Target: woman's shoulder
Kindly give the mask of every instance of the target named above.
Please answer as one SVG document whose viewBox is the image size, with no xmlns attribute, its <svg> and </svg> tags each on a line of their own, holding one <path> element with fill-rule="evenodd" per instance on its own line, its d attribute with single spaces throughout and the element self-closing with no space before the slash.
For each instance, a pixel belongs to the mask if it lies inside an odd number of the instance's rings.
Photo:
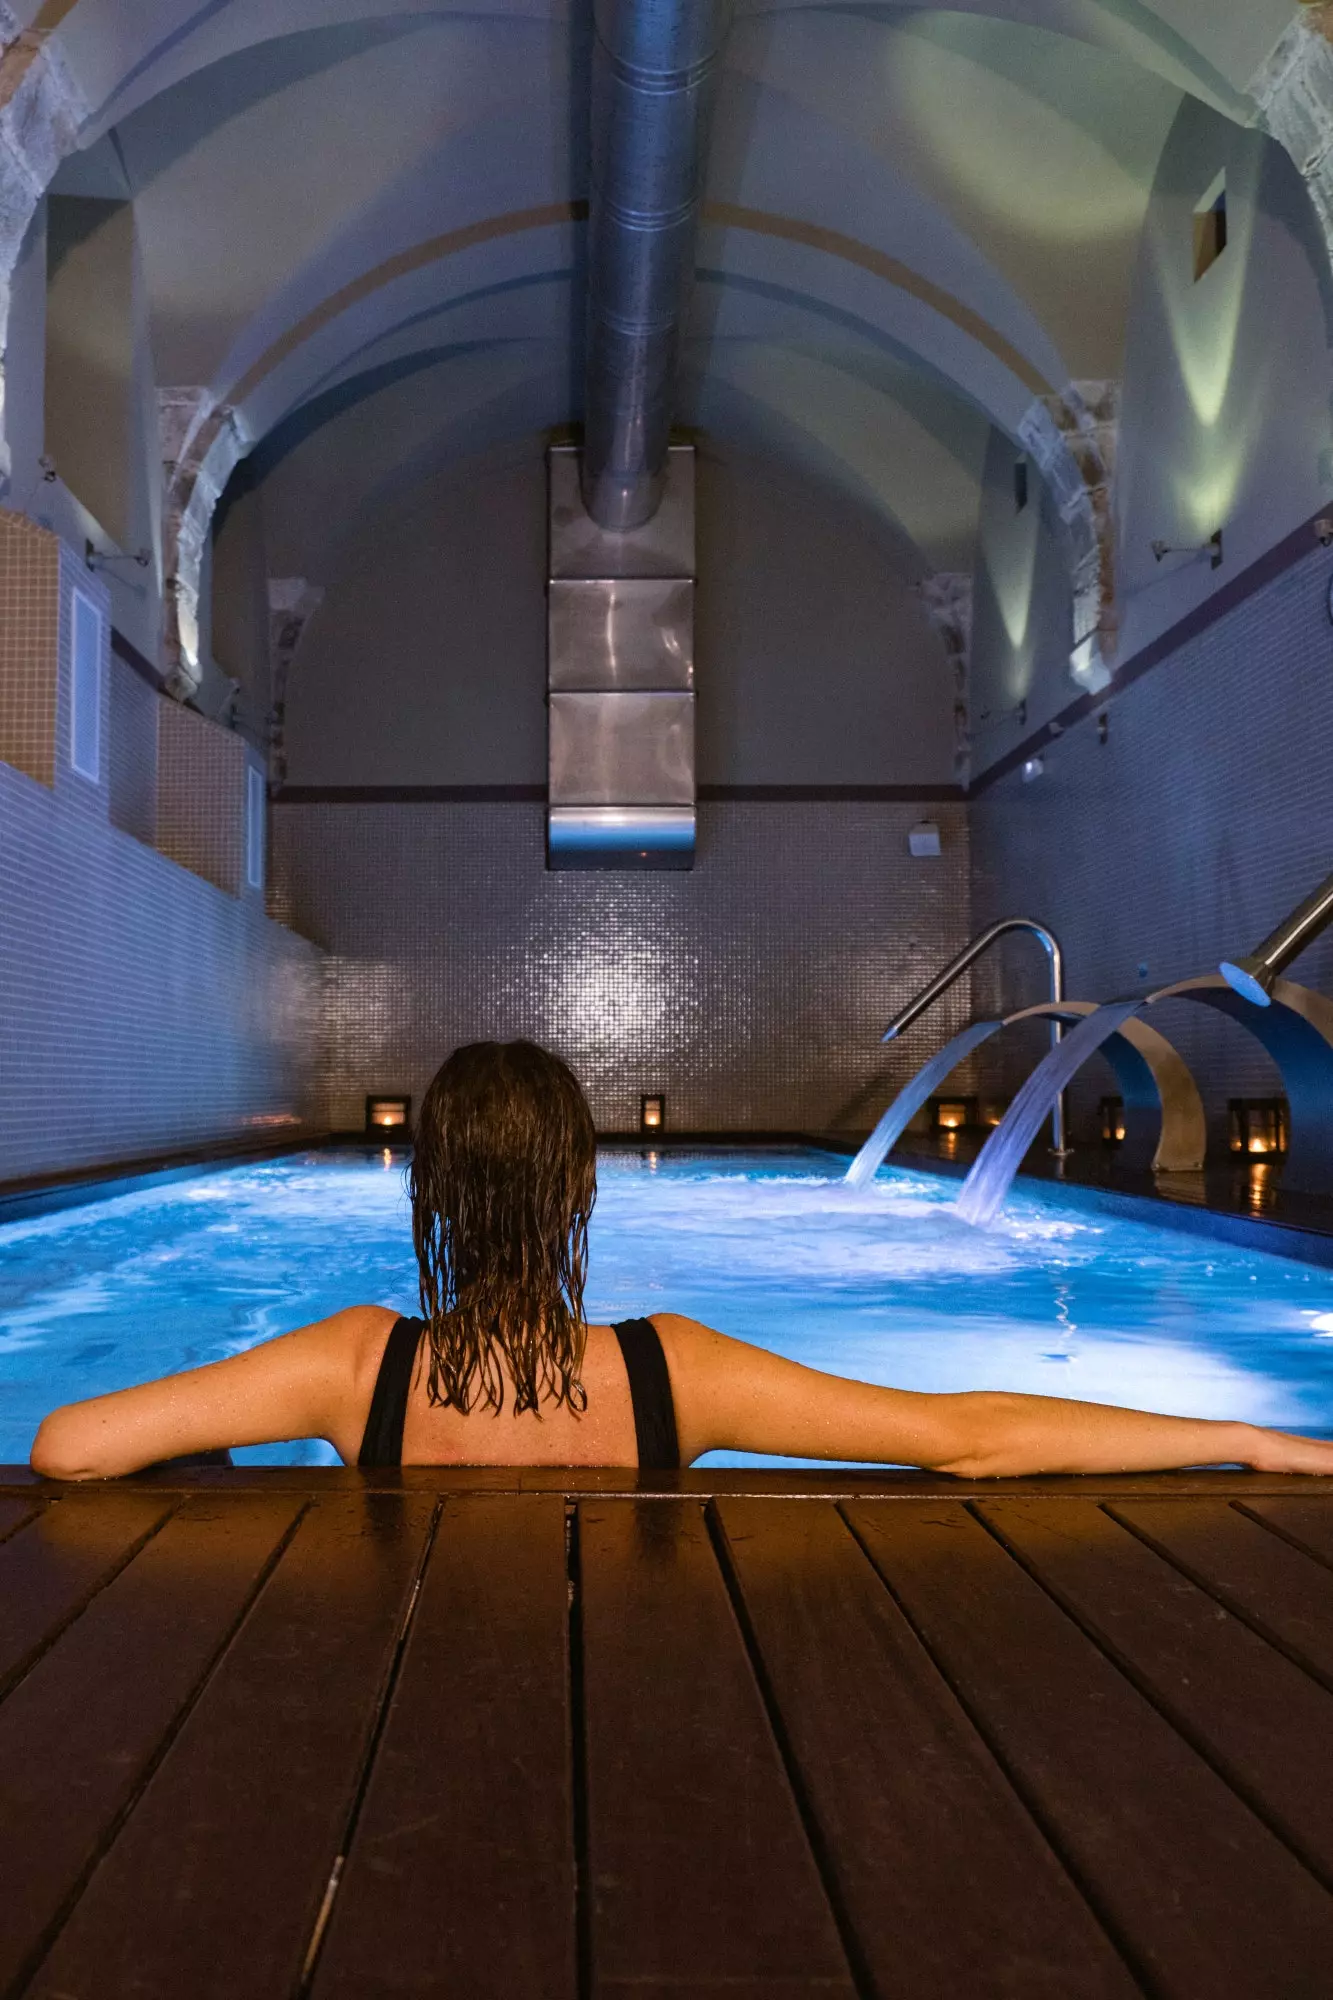
<svg viewBox="0 0 1333 2000">
<path fill-rule="evenodd" d="M 730 1352 L 744 1345 L 693 1317 L 679 1313 L 654 1311 L 649 1317 L 651 1324 L 657 1332 L 669 1365 L 676 1363 L 695 1366 L 724 1360 Z"/>
<path fill-rule="evenodd" d="M 319 1324 L 319 1329 L 331 1352 L 336 1352 L 359 1386 L 363 1379 L 372 1385 L 380 1366 L 388 1339 L 400 1316 L 395 1309 L 375 1304 L 360 1304 L 343 1309 Z"/>
</svg>

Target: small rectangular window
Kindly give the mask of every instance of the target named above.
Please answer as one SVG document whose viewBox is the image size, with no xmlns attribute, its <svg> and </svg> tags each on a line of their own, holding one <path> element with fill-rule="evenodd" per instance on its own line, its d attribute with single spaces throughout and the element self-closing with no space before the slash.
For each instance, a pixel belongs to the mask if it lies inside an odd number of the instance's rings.
<svg viewBox="0 0 1333 2000">
<path fill-rule="evenodd" d="M 1198 281 L 1225 250 L 1227 242 L 1227 211 L 1225 175 L 1220 173 L 1194 211 L 1194 280 Z"/>
<path fill-rule="evenodd" d="M 1026 455 L 1021 455 L 1014 460 L 1014 496 L 1015 512 L 1022 512 L 1028 504 L 1029 490 L 1028 485 L 1029 463 Z"/>
<path fill-rule="evenodd" d="M 247 810 L 246 819 L 247 849 L 247 881 L 250 888 L 260 890 L 264 885 L 265 859 L 265 784 L 261 770 L 250 764 L 247 768 Z"/>
<path fill-rule="evenodd" d="M 77 589 L 72 593 L 70 759 L 75 772 L 95 783 L 100 781 L 103 627 L 102 612 L 94 602 Z"/>
</svg>

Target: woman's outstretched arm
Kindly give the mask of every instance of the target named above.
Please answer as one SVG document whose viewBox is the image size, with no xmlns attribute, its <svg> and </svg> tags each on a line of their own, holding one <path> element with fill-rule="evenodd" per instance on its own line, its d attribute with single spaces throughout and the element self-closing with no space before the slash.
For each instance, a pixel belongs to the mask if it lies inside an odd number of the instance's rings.
<svg viewBox="0 0 1333 2000">
<path fill-rule="evenodd" d="M 1241 1463 L 1263 1471 L 1333 1475 L 1333 1444 L 1235 1422 L 1180 1418 L 1071 1400 L 984 1390 L 954 1394 L 924 1394 L 877 1387 L 810 1369 L 676 1315 L 653 1315 L 668 1361 L 684 1464 L 711 1449 L 927 1467 L 969 1479 L 1041 1473 L 1099 1473 L 1162 1470 L 1204 1464 Z"/>
<path fill-rule="evenodd" d="M 346 1459 L 355 1456 L 374 1371 L 395 1313 L 381 1307 L 355 1307 L 215 1363 L 66 1406 L 51 1412 L 40 1426 L 31 1450 L 32 1469 L 48 1477 L 70 1480 L 122 1476 L 163 1459 L 222 1446 L 263 1443 L 312 1436 L 328 1438 Z"/>
</svg>

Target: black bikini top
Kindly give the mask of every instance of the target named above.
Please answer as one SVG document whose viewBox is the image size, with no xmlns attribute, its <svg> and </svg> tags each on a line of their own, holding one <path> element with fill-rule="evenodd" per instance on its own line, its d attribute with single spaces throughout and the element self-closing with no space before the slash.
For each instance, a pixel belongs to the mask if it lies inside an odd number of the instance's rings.
<svg viewBox="0 0 1333 2000">
<path fill-rule="evenodd" d="M 639 1468 L 661 1470 L 679 1468 L 679 1445 L 669 1375 L 659 1336 L 648 1318 L 635 1318 L 613 1325 L 627 1371 L 635 1425 Z M 400 1467 L 404 1424 L 417 1353 L 425 1324 L 420 1318 L 400 1317 L 389 1335 L 374 1388 L 358 1460 L 360 1467 Z"/>
</svg>

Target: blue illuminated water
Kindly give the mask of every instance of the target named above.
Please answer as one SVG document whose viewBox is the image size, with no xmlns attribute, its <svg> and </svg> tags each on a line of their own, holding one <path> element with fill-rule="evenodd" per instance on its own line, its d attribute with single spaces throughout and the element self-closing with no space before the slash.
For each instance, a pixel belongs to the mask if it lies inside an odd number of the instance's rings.
<svg viewBox="0 0 1333 2000">
<path fill-rule="evenodd" d="M 845 1161 L 814 1152 L 684 1156 L 613 1154 L 602 1160 L 587 1305 L 594 1321 L 673 1309 L 822 1368 L 915 1389 L 1014 1388 L 1333 1433 L 1333 1272 L 1098 1213 L 1037 1190 L 1017 1193 L 992 1228 L 976 1231 L 952 1214 L 957 1182 L 889 1168 L 861 1191 L 844 1186 Z M 51 1405 L 213 1359 L 351 1303 L 371 1301 L 415 1310 L 415 1278 L 400 1164 L 372 1155 L 314 1155 L 211 1173 L 0 1228 L 0 1463 L 25 1460 L 38 1419 Z M 308 1441 L 238 1453 L 264 1462 L 333 1461 L 330 1447 Z"/>
</svg>

